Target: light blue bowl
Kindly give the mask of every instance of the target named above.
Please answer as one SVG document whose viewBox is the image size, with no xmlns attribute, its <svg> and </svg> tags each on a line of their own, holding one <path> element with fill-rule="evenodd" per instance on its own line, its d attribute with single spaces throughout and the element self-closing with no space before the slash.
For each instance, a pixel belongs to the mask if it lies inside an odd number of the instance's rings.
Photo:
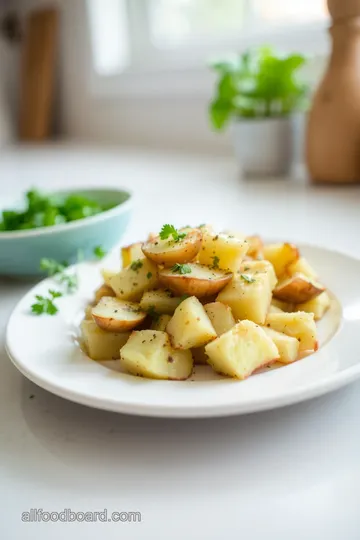
<svg viewBox="0 0 360 540">
<path fill-rule="evenodd" d="M 43 275 L 39 267 L 41 258 L 50 258 L 60 262 L 75 263 L 80 249 L 85 260 L 94 258 L 93 250 L 95 246 L 100 246 L 106 251 L 111 250 L 120 240 L 129 222 L 132 209 L 132 196 L 130 192 L 122 189 L 75 189 L 58 192 L 55 194 L 64 197 L 75 193 L 94 200 L 102 204 L 116 204 L 113 208 L 96 215 L 64 224 L 21 231 L 0 232 L 0 275 L 5 276 L 32 277 Z"/>
</svg>

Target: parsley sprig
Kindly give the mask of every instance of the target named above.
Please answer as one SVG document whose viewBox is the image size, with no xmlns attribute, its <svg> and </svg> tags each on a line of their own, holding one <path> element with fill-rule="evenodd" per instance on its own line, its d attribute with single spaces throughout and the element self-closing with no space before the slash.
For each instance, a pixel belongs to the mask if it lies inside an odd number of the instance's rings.
<svg viewBox="0 0 360 540">
<path fill-rule="evenodd" d="M 78 287 L 78 277 L 76 272 L 70 272 L 67 270 L 68 266 L 68 262 L 60 263 L 52 259 L 47 259 L 43 258 L 40 262 L 40 269 L 47 272 L 49 277 L 54 277 L 55 280 L 66 288 L 66 292 L 69 294 L 73 293 Z"/>
<path fill-rule="evenodd" d="M 162 228 L 159 235 L 162 240 L 166 240 L 167 239 L 171 236 L 175 242 L 179 242 L 181 240 L 186 237 L 186 233 L 179 233 L 177 229 L 172 225 L 168 224 L 164 224 Z"/>
<path fill-rule="evenodd" d="M 182 275 L 191 273 L 192 271 L 190 266 L 186 264 L 182 264 L 176 263 L 171 269 L 172 273 L 177 273 Z"/>
<path fill-rule="evenodd" d="M 58 311 L 58 307 L 54 304 L 54 299 L 59 298 L 63 295 L 61 292 L 49 289 L 48 293 L 50 293 L 48 297 L 37 295 L 35 297 L 37 301 L 36 303 L 32 304 L 31 309 L 33 314 L 40 315 L 44 314 L 55 315 Z"/>
</svg>

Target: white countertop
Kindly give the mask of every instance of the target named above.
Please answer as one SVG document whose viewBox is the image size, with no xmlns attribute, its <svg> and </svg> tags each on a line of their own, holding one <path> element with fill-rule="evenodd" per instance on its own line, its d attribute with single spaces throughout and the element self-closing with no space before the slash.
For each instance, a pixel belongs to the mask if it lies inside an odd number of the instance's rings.
<svg viewBox="0 0 360 540">
<path fill-rule="evenodd" d="M 10 363 L 3 348 L 5 325 L 13 307 L 30 284 L 0 280 L 0 517 L 0 539 L 5 540 L 31 539 L 44 540 L 140 539 L 173 540 L 229 540 L 241 538 L 245 540 L 360 540 L 360 383 L 355 383 L 336 393 L 298 405 L 270 412 L 226 419 L 177 421 L 130 417 L 90 409 L 55 397 L 26 380 Z M 0 151 L 0 202 L 13 199 L 25 189 L 34 185 L 51 189 L 67 186 L 103 184 L 128 186 L 136 193 L 136 210 L 124 242 L 138 239 L 167 222 L 178 224 L 207 222 L 289 240 L 316 243 L 360 255 L 360 187 L 312 187 L 301 181 L 275 179 L 240 181 L 234 163 L 227 159 L 153 154 L 132 150 L 117 151 L 60 146 L 46 149 L 19 149 Z M 21 514 L 36 508 L 56 512 L 69 508 L 75 512 L 101 510 L 142 512 L 142 523 L 22 523 Z"/>
</svg>

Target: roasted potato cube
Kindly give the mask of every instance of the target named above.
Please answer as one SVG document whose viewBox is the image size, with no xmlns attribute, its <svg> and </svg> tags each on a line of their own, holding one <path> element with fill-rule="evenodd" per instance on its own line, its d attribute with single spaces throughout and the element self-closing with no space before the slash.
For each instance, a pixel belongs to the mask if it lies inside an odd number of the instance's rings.
<svg viewBox="0 0 360 540">
<path fill-rule="evenodd" d="M 297 312 L 295 313 L 269 313 L 266 319 L 266 326 L 283 333 L 289 336 L 294 337 L 299 340 L 299 351 L 314 350 L 316 351 L 318 347 L 317 336 L 317 330 L 313 313 Z"/>
<path fill-rule="evenodd" d="M 276 275 L 273 265 L 267 260 L 259 260 L 255 261 L 245 261 L 240 265 L 239 272 L 247 274 L 254 275 L 261 273 L 265 273 L 268 275 L 271 289 L 272 290 L 274 289 L 278 281 Z"/>
<path fill-rule="evenodd" d="M 298 273 L 279 282 L 273 293 L 274 297 L 278 299 L 286 302 L 295 304 L 304 303 L 314 298 L 324 292 L 325 288 L 324 286 L 311 280 L 303 274 Z"/>
<path fill-rule="evenodd" d="M 271 291 L 268 274 L 260 273 L 252 276 L 247 274 L 235 274 L 232 280 L 218 295 L 217 300 L 231 307 L 235 319 L 248 319 L 259 324 L 264 324 L 271 301 Z"/>
<path fill-rule="evenodd" d="M 167 331 L 170 337 L 172 346 L 177 349 L 188 349 L 201 346 L 218 337 L 204 308 L 198 299 L 194 295 L 183 301 L 176 309 L 172 318 L 167 326 Z"/>
<path fill-rule="evenodd" d="M 330 298 L 327 292 L 325 291 L 315 298 L 307 302 L 300 304 L 296 306 L 296 310 L 314 314 L 314 320 L 320 320 L 324 316 L 325 312 L 329 309 L 331 302 Z"/>
<path fill-rule="evenodd" d="M 186 236 L 178 241 L 175 241 L 172 236 L 163 240 L 159 237 L 145 243 L 142 247 L 142 251 L 146 256 L 157 264 L 167 267 L 172 267 L 175 263 L 182 264 L 192 261 L 196 256 L 200 250 L 202 242 L 202 232 L 198 229 L 187 229 L 184 233 Z"/>
<path fill-rule="evenodd" d="M 219 270 L 211 269 L 206 266 L 194 263 L 190 263 L 185 265 L 176 265 L 169 269 L 164 269 L 159 271 L 159 280 L 161 285 L 173 291 L 175 294 L 182 295 L 186 294 L 190 296 L 194 295 L 199 298 L 209 296 L 217 293 L 232 279 L 232 274 Z"/>
<path fill-rule="evenodd" d="M 101 273 L 104 279 L 105 284 L 111 288 L 110 283 L 110 279 L 115 276 L 118 272 L 118 271 L 107 269 L 103 269 L 102 268 Z"/>
<path fill-rule="evenodd" d="M 102 297 L 98 304 L 92 309 L 92 318 L 98 326 L 104 330 L 112 332 L 121 332 L 133 329 L 144 321 L 147 315 L 146 313 L 140 310 L 139 304 L 121 300 L 113 297 Z"/>
<path fill-rule="evenodd" d="M 245 239 L 246 238 L 241 239 L 224 233 L 216 234 L 211 234 L 204 232 L 203 237 L 202 246 L 198 256 L 199 262 L 212 268 L 236 272 L 245 256 L 249 246 Z"/>
<path fill-rule="evenodd" d="M 286 268 L 286 273 L 290 276 L 294 275 L 295 274 L 300 273 L 306 276 L 312 280 L 317 280 L 318 276 L 316 272 L 311 266 L 308 261 L 304 257 L 300 257 L 300 258 Z"/>
<path fill-rule="evenodd" d="M 122 267 L 125 268 L 135 261 L 140 260 L 144 258 L 144 255 L 142 249 L 143 242 L 137 242 L 127 246 L 121 248 Z"/>
<path fill-rule="evenodd" d="M 164 332 L 153 330 L 144 330 L 142 331 L 134 331 L 131 335 L 125 346 L 120 351 L 121 358 L 120 362 L 129 373 L 136 375 L 154 379 L 185 380 L 191 375 L 193 367 L 193 360 L 190 350 L 175 350 L 171 347 L 169 336 Z"/>
<path fill-rule="evenodd" d="M 166 331 L 167 325 L 171 319 L 171 316 L 167 314 L 163 314 L 153 320 L 151 325 L 151 329 L 161 331 Z"/>
<path fill-rule="evenodd" d="M 278 361 L 282 363 L 287 364 L 294 362 L 298 358 L 299 352 L 299 343 L 298 339 L 289 336 L 283 333 L 279 332 L 267 327 L 263 327 L 265 333 L 272 339 L 276 346 L 279 352 L 280 357 Z"/>
<path fill-rule="evenodd" d="M 101 298 L 105 296 L 110 297 L 115 296 L 115 294 L 113 290 L 108 285 L 104 284 L 103 283 L 95 292 L 95 303 L 98 303 L 101 299 Z"/>
<path fill-rule="evenodd" d="M 145 258 L 133 262 L 127 267 L 109 279 L 109 283 L 118 298 L 124 300 L 139 301 L 145 291 L 155 289 L 158 285 L 157 267 L 153 262 Z"/>
<path fill-rule="evenodd" d="M 235 321 L 230 307 L 220 302 L 212 302 L 204 306 L 206 312 L 218 336 L 219 336 L 228 331 L 235 325 Z"/>
<path fill-rule="evenodd" d="M 249 245 L 249 248 L 247 252 L 247 255 L 255 259 L 261 260 L 263 257 L 263 247 L 264 245 L 262 240 L 260 236 L 256 235 L 252 235 L 254 236 L 247 236 L 246 239 Z"/>
<path fill-rule="evenodd" d="M 253 373 L 254 371 L 275 361 L 280 357 L 277 348 L 272 339 L 267 336 L 263 329 L 251 321 L 244 320 L 238 323 L 229 331 L 218 338 L 214 341 L 206 345 L 205 352 L 209 358 L 208 362 L 213 368 L 217 372 L 240 379 L 244 379 Z"/>
<path fill-rule="evenodd" d="M 282 277 L 286 272 L 287 267 L 295 262 L 299 259 L 299 252 L 296 246 L 292 244 L 288 243 L 281 243 L 277 244 L 273 244 L 265 245 L 263 250 L 264 258 L 272 263 L 278 278 Z"/>
<path fill-rule="evenodd" d="M 120 348 L 126 343 L 130 336 L 130 332 L 115 333 L 102 330 L 93 320 L 83 320 L 81 324 L 81 329 L 82 339 L 85 351 L 91 359 L 99 361 L 120 359 Z"/>
<path fill-rule="evenodd" d="M 148 312 L 148 311 L 153 309 L 157 314 L 167 314 L 172 315 L 177 307 L 181 302 L 181 298 L 175 297 L 171 291 L 162 289 L 157 289 L 159 290 L 146 291 L 141 299 L 140 304 L 141 309 Z"/>
</svg>

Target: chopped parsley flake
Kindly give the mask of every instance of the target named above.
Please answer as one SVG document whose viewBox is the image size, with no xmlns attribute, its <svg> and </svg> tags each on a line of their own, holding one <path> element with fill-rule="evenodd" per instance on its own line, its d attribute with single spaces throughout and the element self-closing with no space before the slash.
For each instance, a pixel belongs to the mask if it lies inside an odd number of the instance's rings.
<svg viewBox="0 0 360 540">
<path fill-rule="evenodd" d="M 176 263 L 171 269 L 172 273 L 178 273 L 182 275 L 191 273 L 192 271 L 190 266 L 186 264 L 182 264 Z"/>
<path fill-rule="evenodd" d="M 214 256 L 213 258 L 212 256 L 213 262 L 212 268 L 214 269 L 218 269 L 219 268 L 219 264 L 220 260 L 218 256 Z"/>
<path fill-rule="evenodd" d="M 148 278 L 146 279 L 151 279 L 152 275 L 152 272 L 148 272 L 146 277 Z"/>
<path fill-rule="evenodd" d="M 143 262 L 142 261 L 138 259 L 139 260 L 133 261 L 130 265 L 130 267 L 133 271 L 137 271 L 143 266 Z"/>
<path fill-rule="evenodd" d="M 245 282 L 249 283 L 253 283 L 257 280 L 256 279 L 247 274 L 241 274 L 240 276 Z"/>
</svg>

